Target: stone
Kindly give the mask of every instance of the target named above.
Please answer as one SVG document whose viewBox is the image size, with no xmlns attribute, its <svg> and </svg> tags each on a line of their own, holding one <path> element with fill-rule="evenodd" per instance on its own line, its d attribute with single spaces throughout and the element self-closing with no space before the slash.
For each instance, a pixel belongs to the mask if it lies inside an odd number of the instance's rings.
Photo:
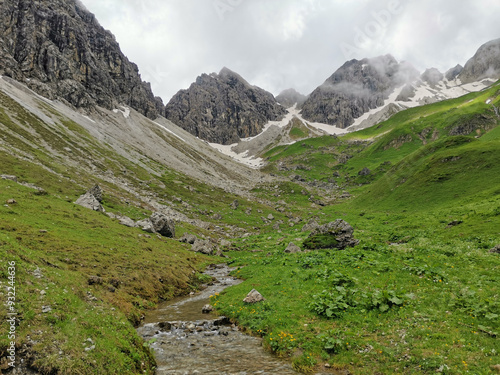
<svg viewBox="0 0 500 375">
<path fill-rule="evenodd" d="M 165 215 L 157 212 L 151 215 L 150 220 L 153 225 L 154 231 L 165 237 L 171 238 L 175 238 L 175 225 L 174 221 Z"/>
<path fill-rule="evenodd" d="M 79 197 L 75 203 L 76 204 L 89 209 L 100 212 L 104 212 L 104 208 L 103 207 L 97 199 L 91 194 L 87 192 Z"/>
<path fill-rule="evenodd" d="M 252 213 L 252 208 L 247 208 L 245 212 L 246 215 L 251 215 Z"/>
<path fill-rule="evenodd" d="M 497 245 L 488 251 L 491 253 L 493 253 L 500 254 L 500 244 L 498 245 Z"/>
<path fill-rule="evenodd" d="M 91 285 L 101 285 L 103 282 L 102 278 L 97 276 L 89 276 L 88 280 L 88 284 Z"/>
<path fill-rule="evenodd" d="M 253 288 L 243 300 L 243 302 L 248 303 L 252 303 L 250 304 L 257 303 L 263 301 L 265 301 L 264 297 L 256 290 L 254 289 Z"/>
<path fill-rule="evenodd" d="M 48 313 L 52 311 L 52 310 L 51 306 L 42 306 L 42 313 Z"/>
<path fill-rule="evenodd" d="M 186 233 L 178 240 L 181 242 L 190 244 L 194 244 L 196 241 L 198 239 L 196 235 Z"/>
<path fill-rule="evenodd" d="M 303 251 L 296 245 L 292 242 L 290 242 L 286 249 L 283 251 L 286 253 L 298 253 Z"/>
<path fill-rule="evenodd" d="M 17 176 L 11 175 L 1 175 L 1 178 L 5 180 L 10 180 L 16 182 L 18 182 Z"/>
<path fill-rule="evenodd" d="M 223 248 L 230 248 L 232 245 L 233 244 L 229 241 L 225 239 L 222 239 L 220 242 L 220 246 Z"/>
<path fill-rule="evenodd" d="M 93 195 L 99 203 L 102 203 L 103 199 L 103 194 L 102 190 L 98 184 L 97 184 L 92 187 L 92 188 L 88 190 L 88 193 Z"/>
<path fill-rule="evenodd" d="M 214 310 L 213 306 L 209 305 L 211 304 L 207 304 L 202 307 L 202 313 L 204 314 L 208 314 Z"/>
<path fill-rule="evenodd" d="M 491 364 L 490 369 L 493 371 L 497 373 L 500 373 L 500 364 L 495 364 L 497 365 L 492 365 Z"/>
<path fill-rule="evenodd" d="M 119 219 L 119 223 L 122 225 L 133 228 L 137 226 L 136 225 L 135 221 L 130 218 L 126 216 L 121 216 Z"/>
<path fill-rule="evenodd" d="M 371 172 L 368 168 L 364 167 L 361 171 L 358 172 L 358 175 L 361 176 L 367 176 L 371 174 Z"/>
<path fill-rule="evenodd" d="M 231 209 L 236 210 L 239 206 L 239 202 L 238 200 L 234 200 L 231 204 L 231 206 L 230 204 Z"/>
<path fill-rule="evenodd" d="M 303 226 L 301 231 L 304 232 L 313 231 L 319 228 L 319 224 L 313 219 L 311 219 L 308 223 Z"/>
<path fill-rule="evenodd" d="M 307 239 L 303 243 L 305 248 L 309 249 L 332 248 L 339 249 L 339 250 L 355 246 L 360 242 L 353 237 L 353 232 L 354 230 L 348 223 L 341 219 L 337 219 L 336 221 L 320 226 L 312 232 Z"/>
<path fill-rule="evenodd" d="M 10 205 L 15 204 L 17 204 L 17 201 L 14 199 L 9 199 L 5 202 Z"/>
<path fill-rule="evenodd" d="M 197 239 L 193 245 L 192 246 L 191 250 L 195 252 L 197 252 L 208 255 L 213 255 L 216 250 L 215 249 L 214 245 L 209 240 L 205 240 Z"/>
<path fill-rule="evenodd" d="M 267 219 L 271 221 L 275 219 L 275 217 L 271 214 L 270 213 L 267 217 Z"/>
<path fill-rule="evenodd" d="M 144 231 L 148 233 L 155 233 L 154 227 L 153 224 L 149 218 L 148 218 L 140 221 L 138 221 L 135 223 L 136 227 L 140 228 Z"/>
</svg>

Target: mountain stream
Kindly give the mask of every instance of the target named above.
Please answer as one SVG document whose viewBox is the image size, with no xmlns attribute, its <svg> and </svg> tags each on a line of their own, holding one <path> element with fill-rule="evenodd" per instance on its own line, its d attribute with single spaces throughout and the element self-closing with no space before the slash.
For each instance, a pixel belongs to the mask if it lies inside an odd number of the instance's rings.
<svg viewBox="0 0 500 375">
<path fill-rule="evenodd" d="M 191 296 L 180 297 L 162 304 L 158 308 L 147 315 L 143 324 L 138 328 L 138 332 L 153 348 L 158 367 L 156 375 L 177 374 L 187 375 L 196 374 L 214 374 L 221 375 L 237 374 L 241 375 L 252 374 L 296 374 L 291 365 L 274 357 L 262 348 L 262 340 L 242 333 L 224 317 L 218 317 L 213 314 L 202 314 L 202 307 L 210 302 L 208 297 L 242 281 L 229 276 L 230 269 L 226 264 L 209 267 L 206 273 L 216 280 L 204 290 Z"/>
</svg>

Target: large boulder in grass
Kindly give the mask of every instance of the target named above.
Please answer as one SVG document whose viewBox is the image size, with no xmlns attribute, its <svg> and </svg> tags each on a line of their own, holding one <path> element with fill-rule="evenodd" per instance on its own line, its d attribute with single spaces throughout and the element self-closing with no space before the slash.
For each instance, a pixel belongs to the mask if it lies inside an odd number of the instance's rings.
<svg viewBox="0 0 500 375">
<path fill-rule="evenodd" d="M 75 203 L 76 204 L 89 209 L 100 212 L 104 212 L 104 208 L 96 198 L 95 196 L 88 192 L 79 197 Z"/>
<path fill-rule="evenodd" d="M 354 229 L 346 222 L 338 218 L 336 221 L 320 226 L 313 231 L 303 244 L 306 249 L 342 249 L 355 246 L 360 242 L 353 237 Z"/>
<path fill-rule="evenodd" d="M 157 212 L 151 215 L 150 220 L 153 225 L 154 231 L 165 237 L 171 238 L 175 238 L 175 224 L 173 220 L 165 215 Z"/>
</svg>

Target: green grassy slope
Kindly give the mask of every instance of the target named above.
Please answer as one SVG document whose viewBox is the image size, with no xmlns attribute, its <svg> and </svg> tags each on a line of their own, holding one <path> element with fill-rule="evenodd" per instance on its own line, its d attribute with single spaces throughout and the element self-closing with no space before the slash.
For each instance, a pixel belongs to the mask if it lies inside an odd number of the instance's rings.
<svg viewBox="0 0 500 375">
<path fill-rule="evenodd" d="M 499 364 L 498 335 L 500 328 L 499 278 L 500 262 L 498 254 L 488 251 L 500 243 L 500 121 L 493 106 L 500 106 L 499 86 L 454 100 L 404 111 L 378 126 L 342 137 L 323 137 L 269 150 L 267 171 L 291 178 L 300 173 L 306 184 L 313 181 L 335 181 L 339 187 L 326 194 L 324 200 L 348 189 L 353 199 L 336 201 L 322 208 L 310 206 L 303 222 L 313 217 L 321 223 L 341 218 L 351 223 L 360 242 L 355 248 L 340 251 L 322 250 L 290 255 L 283 252 L 290 241 L 300 246 L 309 234 L 296 227 L 279 233 L 264 234 L 240 241 L 239 246 L 244 251 L 231 254 L 240 268 L 236 273 L 247 281 L 214 298 L 219 311 L 238 320 L 253 333 L 262 336 L 268 349 L 293 360 L 295 368 L 303 372 L 323 371 L 327 368 L 357 374 L 415 374 L 419 373 L 472 374 L 489 374 L 493 365 Z M 262 293 L 267 300 L 259 305 L 247 305 L 241 301 L 253 287 Z M 368 175 L 358 175 L 364 167 L 372 172 Z"/>
</svg>

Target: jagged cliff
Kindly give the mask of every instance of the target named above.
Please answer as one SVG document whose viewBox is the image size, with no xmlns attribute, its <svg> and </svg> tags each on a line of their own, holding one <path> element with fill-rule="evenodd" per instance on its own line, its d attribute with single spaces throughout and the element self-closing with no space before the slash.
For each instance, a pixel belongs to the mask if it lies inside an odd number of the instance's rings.
<svg viewBox="0 0 500 375">
<path fill-rule="evenodd" d="M 404 63 L 399 63 L 390 55 L 368 59 L 348 61 L 310 95 L 302 107 L 302 115 L 307 120 L 329 124 L 342 128 L 350 127 L 354 120 L 370 110 L 383 105 L 389 94 L 397 87 L 418 77 L 418 73 L 411 65 Z"/>
<path fill-rule="evenodd" d="M 62 98 L 74 106 L 90 108 L 95 105 L 111 109 L 120 104 L 128 105 L 150 118 L 154 118 L 163 113 L 164 106 L 160 98 L 155 98 L 148 83 L 142 81 L 136 65 L 130 62 L 122 52 L 112 33 L 102 28 L 94 16 L 77 0 L 43 0 L 39 1 L 27 0 L 0 0 L 0 73 L 26 83 L 31 89 L 50 99 Z"/>
<path fill-rule="evenodd" d="M 203 74 L 186 90 L 179 91 L 166 106 L 165 117 L 192 134 L 210 142 L 225 144 L 231 144 L 237 142 L 242 138 L 254 136 L 260 133 L 267 122 L 279 120 L 285 115 L 286 111 L 282 106 L 278 104 L 272 94 L 258 87 L 251 85 L 240 76 L 224 67 L 219 74 L 213 73 L 209 75 Z"/>
<path fill-rule="evenodd" d="M 296 104 L 297 104 L 298 108 L 300 108 L 307 98 L 308 97 L 298 92 L 295 89 L 291 88 L 289 89 L 283 90 L 277 97 L 276 95 L 276 99 L 279 103 L 287 108 L 291 107 Z"/>
</svg>

